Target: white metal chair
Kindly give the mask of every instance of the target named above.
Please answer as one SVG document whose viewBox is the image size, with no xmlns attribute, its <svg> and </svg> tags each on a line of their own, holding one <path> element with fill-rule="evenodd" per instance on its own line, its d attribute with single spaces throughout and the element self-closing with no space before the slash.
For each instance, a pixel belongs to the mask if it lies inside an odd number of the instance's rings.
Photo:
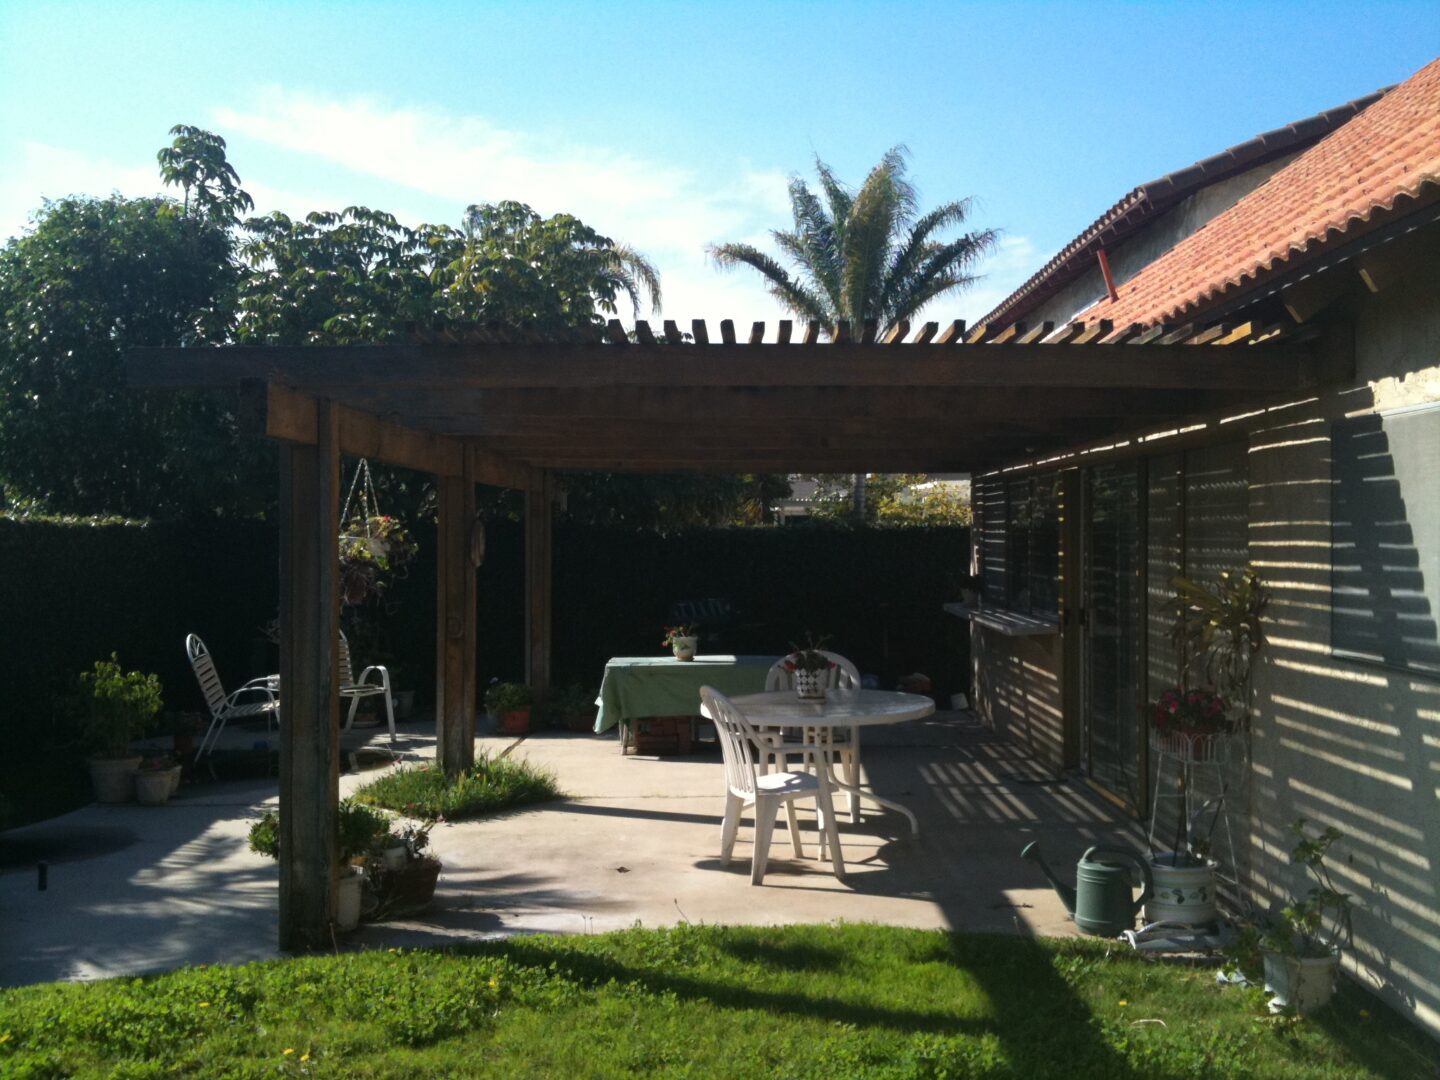
<svg viewBox="0 0 1440 1080">
<path fill-rule="evenodd" d="M 845 728 L 825 729 L 832 755 L 840 764 L 843 782 L 852 789 L 848 793 L 848 805 L 851 823 L 859 822 L 859 797 L 853 789 L 858 781 L 860 746 L 860 733 L 857 724 Z M 837 653 L 817 650 L 834 665 L 825 674 L 826 689 L 859 689 L 862 685 L 860 675 L 854 663 Z M 794 672 L 787 669 L 786 664 L 796 659 L 796 654 L 790 654 L 776 662 L 767 672 L 766 691 L 795 689 Z M 783 769 L 788 754 L 796 751 L 785 746 L 783 729 L 765 729 L 762 733 L 770 759 Z M 813 745 L 821 741 L 820 729 L 806 728 L 802 735 L 803 742 Z"/>
<path fill-rule="evenodd" d="M 361 699 L 383 694 L 385 704 L 391 744 L 397 743 L 392 692 L 388 670 L 384 665 L 370 665 L 363 670 L 358 680 L 354 676 L 354 672 L 349 644 L 342 630 L 339 637 L 340 673 L 341 677 L 340 690 L 341 697 L 352 699 L 344 728 L 347 732 L 351 729 Z M 373 673 L 379 678 L 377 683 L 368 681 Z"/>
<path fill-rule="evenodd" d="M 821 833 L 818 857 L 829 856 L 837 879 L 844 880 L 844 866 L 831 799 L 828 772 L 821 768 L 814 774 L 783 772 L 756 773 L 757 754 L 761 752 L 754 727 L 729 699 L 711 687 L 701 687 L 702 712 L 714 722 L 721 744 L 726 780 L 726 802 L 721 838 L 721 863 L 729 864 L 744 807 L 753 805 L 755 827 L 751 880 L 755 886 L 763 883 L 775 819 L 782 804 L 786 812 L 789 832 L 796 858 L 804 857 L 793 803 L 798 799 L 815 798 L 817 809 L 817 823 Z"/>
<path fill-rule="evenodd" d="M 186 637 L 187 656 L 199 683 L 212 719 L 196 752 L 196 761 L 213 750 L 227 720 L 264 715 L 267 720 L 267 729 L 279 720 L 279 706 L 272 678 L 264 677 L 252 680 L 227 696 L 211 656 L 202 640 L 195 633 Z"/>
</svg>

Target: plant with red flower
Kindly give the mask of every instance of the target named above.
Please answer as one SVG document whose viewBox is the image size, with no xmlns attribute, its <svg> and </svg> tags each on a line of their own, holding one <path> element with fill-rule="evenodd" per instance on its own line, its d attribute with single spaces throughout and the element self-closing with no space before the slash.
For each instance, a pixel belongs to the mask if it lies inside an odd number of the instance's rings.
<svg viewBox="0 0 1440 1080">
<path fill-rule="evenodd" d="M 1213 690 L 1198 688 L 1186 690 L 1172 687 L 1166 690 L 1148 707 L 1152 726 L 1161 733 L 1188 736 L 1211 735 L 1229 732 L 1235 727 L 1229 716 L 1228 703 Z"/>
</svg>

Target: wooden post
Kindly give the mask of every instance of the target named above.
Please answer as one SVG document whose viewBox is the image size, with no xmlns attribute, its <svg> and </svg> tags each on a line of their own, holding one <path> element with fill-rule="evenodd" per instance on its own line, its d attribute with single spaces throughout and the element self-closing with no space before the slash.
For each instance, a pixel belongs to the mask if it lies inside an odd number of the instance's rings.
<svg viewBox="0 0 1440 1080">
<path fill-rule="evenodd" d="M 527 604 L 526 611 L 526 681 L 538 697 L 547 692 L 551 681 L 552 614 L 553 505 L 554 489 L 553 472 L 537 469 L 525 495 L 525 555 Z"/>
<path fill-rule="evenodd" d="M 439 477 L 437 577 L 437 673 L 436 678 L 437 762 L 448 776 L 455 777 L 473 764 L 476 708 L 476 570 L 472 558 L 472 534 L 477 516 L 474 476 L 467 464 L 463 475 Z"/>
<path fill-rule="evenodd" d="M 334 906 L 338 791 L 338 528 L 339 442 L 337 416 L 331 402 L 316 402 L 316 443 L 281 446 L 280 551 L 281 718 L 280 735 L 279 945 L 284 950 L 328 947 Z"/>
</svg>

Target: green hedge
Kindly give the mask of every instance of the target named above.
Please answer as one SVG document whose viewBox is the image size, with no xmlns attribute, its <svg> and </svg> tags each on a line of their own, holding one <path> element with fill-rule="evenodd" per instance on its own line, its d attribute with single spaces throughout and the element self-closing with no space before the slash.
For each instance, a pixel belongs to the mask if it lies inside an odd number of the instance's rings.
<svg viewBox="0 0 1440 1080">
<path fill-rule="evenodd" d="M 830 635 L 832 647 L 887 682 L 916 669 L 933 677 L 939 694 L 966 687 L 966 638 L 939 607 L 951 594 L 947 583 L 967 559 L 967 528 L 863 529 L 815 525 L 762 529 L 694 529 L 665 534 L 561 524 L 555 542 L 555 670 L 558 681 L 597 684 L 607 656 L 659 654 L 661 631 L 677 602 L 719 598 L 731 603 L 736 620 L 717 644 L 729 652 L 778 653 L 809 631 Z M 158 673 L 170 711 L 203 708 L 182 644 L 190 631 L 206 639 L 227 687 L 276 670 L 278 654 L 259 630 L 276 612 L 278 545 L 274 527 L 263 523 L 210 524 L 42 521 L 0 518 L 0 656 L 6 657 L 6 692 L 0 700 L 0 732 L 12 747 L 50 743 L 55 702 L 96 659 L 117 652 L 124 667 Z M 382 620 L 385 639 L 369 654 L 357 643 L 356 662 L 389 661 L 423 704 L 433 697 L 435 530 L 422 526 L 415 529 L 421 548 L 407 579 L 393 585 Z M 523 670 L 523 548 L 520 524 L 501 520 L 490 525 L 487 559 L 479 574 L 479 675 L 518 680 Z"/>
</svg>

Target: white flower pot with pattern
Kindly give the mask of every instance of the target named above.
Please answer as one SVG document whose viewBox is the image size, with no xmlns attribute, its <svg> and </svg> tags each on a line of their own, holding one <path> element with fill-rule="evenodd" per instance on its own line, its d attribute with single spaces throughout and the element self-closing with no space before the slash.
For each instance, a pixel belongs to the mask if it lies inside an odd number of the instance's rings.
<svg viewBox="0 0 1440 1080">
<path fill-rule="evenodd" d="M 692 661 L 696 654 L 698 640 L 697 636 L 676 636 L 671 639 L 672 652 L 675 658 L 684 661 Z"/>
<path fill-rule="evenodd" d="M 797 668 L 794 673 L 795 685 L 797 696 L 803 699 L 812 700 L 821 700 L 825 698 L 826 694 L 825 678 L 827 673 L 825 669 L 810 671 Z"/>
<path fill-rule="evenodd" d="M 1175 865 L 1176 859 L 1172 853 L 1165 853 L 1148 862 L 1153 882 L 1153 896 L 1145 905 L 1144 914 L 1147 923 L 1163 922 L 1189 926 L 1197 926 L 1212 923 L 1218 918 L 1215 875 L 1219 865 L 1215 860 L 1208 860 L 1202 865 Z"/>
</svg>

